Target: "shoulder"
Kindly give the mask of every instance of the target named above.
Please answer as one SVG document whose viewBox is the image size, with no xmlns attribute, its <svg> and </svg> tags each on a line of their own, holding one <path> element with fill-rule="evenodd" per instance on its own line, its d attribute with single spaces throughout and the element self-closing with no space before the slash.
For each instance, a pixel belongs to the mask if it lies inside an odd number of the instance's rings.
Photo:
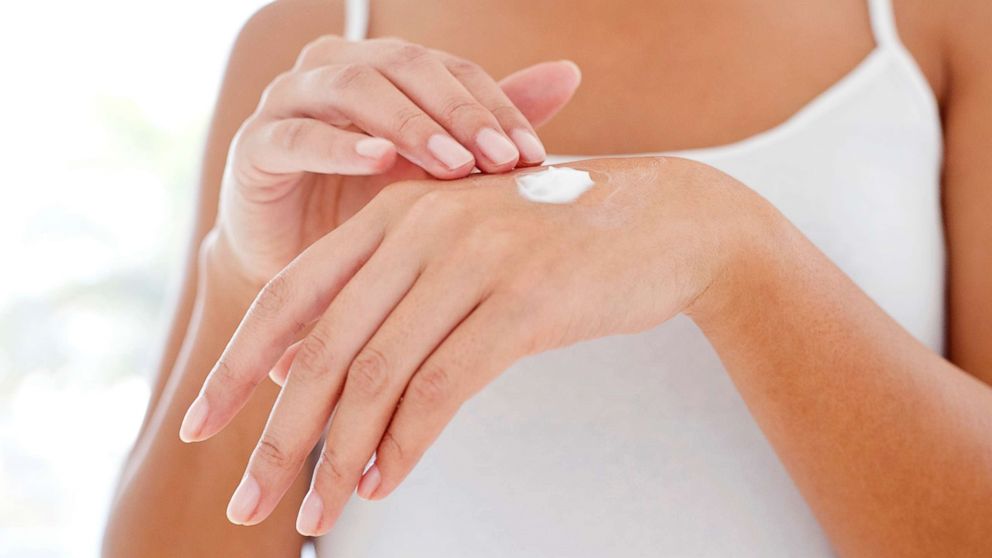
<svg viewBox="0 0 992 558">
<path fill-rule="evenodd" d="M 952 97 L 957 95 L 963 82 L 988 82 L 992 75 L 992 2 L 985 0 L 891 0 L 902 39 L 929 80 L 942 106 L 953 101 Z"/>
<path fill-rule="evenodd" d="M 259 9 L 243 24 L 234 45 L 229 62 L 229 70 L 244 70 L 247 75 L 262 75 L 270 80 L 280 72 L 290 69 L 304 46 L 322 35 L 343 33 L 344 24 L 344 0 L 279 0 L 270 3 Z"/>
</svg>

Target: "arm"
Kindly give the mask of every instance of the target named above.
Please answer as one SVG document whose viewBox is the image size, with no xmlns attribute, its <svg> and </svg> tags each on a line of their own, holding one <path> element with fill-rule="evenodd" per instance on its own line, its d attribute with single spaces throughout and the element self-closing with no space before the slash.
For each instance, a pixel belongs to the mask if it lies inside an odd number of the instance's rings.
<svg viewBox="0 0 992 558">
<path fill-rule="evenodd" d="M 223 301 L 219 306 L 215 283 L 201 272 L 197 250 L 215 221 L 222 175 L 231 141 L 240 124 L 252 113 L 264 88 L 277 74 L 292 66 L 303 45 L 330 30 L 341 29 L 340 7 L 323 0 L 299 0 L 269 5 L 258 12 L 243 28 L 233 48 L 210 125 L 201 168 L 197 204 L 184 271 L 169 330 L 162 351 L 146 417 L 124 469 L 103 542 L 105 556 L 220 556 L 230 552 L 242 556 L 298 555 L 302 539 L 292 531 L 292 520 L 273 522 L 246 533 L 231 526 L 224 517 L 226 501 L 240 474 L 239 465 L 249 452 L 275 397 L 275 389 L 264 389 L 246 412 L 250 416 L 238 424 L 238 433 L 212 448 L 192 448 L 178 444 L 179 418 L 169 413 L 192 397 L 189 386 L 201 382 L 214 358 L 229 338 L 238 317 L 232 314 L 248 303 L 242 300 Z M 190 548 L 181 549 L 175 545 L 187 541 Z"/>
<path fill-rule="evenodd" d="M 745 268 L 723 287 L 714 287 L 713 305 L 697 308 L 696 319 L 720 354 L 750 408 L 843 556 L 985 556 L 992 547 L 992 390 L 980 381 L 992 383 L 992 289 L 987 272 L 992 269 L 992 160 L 988 156 L 992 126 L 992 36 L 988 32 L 992 6 L 986 2 L 949 2 L 945 21 L 949 84 L 944 108 L 946 141 L 944 203 L 949 256 L 948 339 L 950 362 L 923 348 L 790 227 L 770 238 L 772 249 L 758 252 L 764 265 Z"/>
<path fill-rule="evenodd" d="M 325 19 L 326 2 L 297 0 L 270 5 L 250 20 L 235 46 L 211 132 L 201 194 L 197 241 L 209 226 L 198 265 L 190 264 L 185 293 L 162 369 L 172 371 L 160 377 L 147 418 L 124 475 L 106 537 L 106 553 L 174 553 L 160 535 L 166 534 L 206 556 L 243 544 L 246 552 L 262 552 L 299 553 L 300 536 L 290 535 L 291 521 L 279 519 L 248 534 L 234 531 L 224 518 L 222 503 L 240 476 L 228 466 L 248 453 L 275 398 L 276 388 L 266 382 L 225 441 L 198 449 L 178 445 L 178 435 L 188 440 L 194 432 L 179 428 L 177 409 L 186 407 L 237 324 L 233 317 L 242 315 L 261 286 L 311 242 L 335 228 L 385 184 L 401 177 L 433 175 L 448 178 L 467 175 L 476 166 L 489 173 L 539 163 L 545 153 L 532 127 L 550 118 L 568 101 L 580 78 L 574 64 L 559 61 L 538 64 L 514 73 L 498 83 L 477 65 L 456 56 L 398 40 L 347 41 L 320 33 L 341 23 Z M 289 500 L 299 499 L 303 483 L 295 476 L 284 485 Z M 175 340 L 185 338 L 176 358 Z"/>
<path fill-rule="evenodd" d="M 749 259 L 709 289 L 689 312 L 714 346 L 751 411 L 842 556 L 958 556 L 983 554 L 992 546 L 992 389 L 924 347 L 887 315 L 793 227 L 782 220 L 768 226 L 763 243 L 748 250 Z"/>
</svg>

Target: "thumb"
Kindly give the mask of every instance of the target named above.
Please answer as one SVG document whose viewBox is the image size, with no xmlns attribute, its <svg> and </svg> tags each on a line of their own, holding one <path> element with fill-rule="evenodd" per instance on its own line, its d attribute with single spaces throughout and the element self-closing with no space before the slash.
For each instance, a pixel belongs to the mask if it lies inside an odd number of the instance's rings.
<svg viewBox="0 0 992 558">
<path fill-rule="evenodd" d="M 560 111 L 571 99 L 581 80 L 581 72 L 574 62 L 563 60 L 552 62 L 544 62 L 519 70 L 501 80 L 499 84 L 505 93 L 535 128 L 544 124 Z"/>
</svg>

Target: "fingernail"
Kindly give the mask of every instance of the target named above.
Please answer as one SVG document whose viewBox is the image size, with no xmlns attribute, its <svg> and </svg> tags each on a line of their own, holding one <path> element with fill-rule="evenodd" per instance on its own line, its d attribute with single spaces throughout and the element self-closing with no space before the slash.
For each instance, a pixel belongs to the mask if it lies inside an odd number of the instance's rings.
<svg viewBox="0 0 992 558">
<path fill-rule="evenodd" d="M 460 168 L 472 162 L 474 158 L 472 154 L 452 138 L 441 134 L 435 134 L 429 138 L 427 145 L 430 152 L 439 160 L 450 169 L 453 170 Z"/>
<path fill-rule="evenodd" d="M 257 506 L 260 499 L 260 488 L 257 482 L 252 475 L 246 474 L 232 496 L 227 509 L 227 517 L 232 523 L 242 525 L 246 524 L 251 518 Z"/>
<path fill-rule="evenodd" d="M 367 138 L 358 141 L 355 145 L 355 151 L 361 156 L 374 159 L 379 159 L 389 153 L 393 148 L 392 142 L 381 138 Z"/>
<path fill-rule="evenodd" d="M 582 74 L 581 70 L 577 64 L 570 60 L 564 59 L 560 61 L 568 65 L 569 65 L 576 75 L 577 79 L 581 80 Z"/>
<path fill-rule="evenodd" d="M 323 502 L 319 495 L 311 489 L 308 493 L 302 504 L 297 520 L 296 526 L 297 530 L 301 535 L 308 536 L 317 536 L 323 510 Z"/>
<path fill-rule="evenodd" d="M 502 165 L 514 161 L 518 156 L 517 148 L 511 142 L 498 132 L 490 128 L 484 128 L 476 135 L 476 141 L 480 149 L 487 158 L 495 165 Z"/>
<path fill-rule="evenodd" d="M 523 160 L 529 163 L 538 163 L 544 160 L 546 156 L 545 148 L 535 135 L 526 130 L 520 129 L 516 129 L 510 134 L 519 149 Z"/>
<path fill-rule="evenodd" d="M 381 482 L 381 474 L 376 464 L 373 464 L 366 472 L 360 481 L 358 487 L 358 495 L 366 500 L 370 500 L 372 495 Z"/>
<path fill-rule="evenodd" d="M 179 436 L 182 441 L 187 443 L 196 441 L 207 419 L 209 408 L 206 399 L 200 394 L 194 401 L 188 409 L 185 415 L 180 428 Z"/>
</svg>

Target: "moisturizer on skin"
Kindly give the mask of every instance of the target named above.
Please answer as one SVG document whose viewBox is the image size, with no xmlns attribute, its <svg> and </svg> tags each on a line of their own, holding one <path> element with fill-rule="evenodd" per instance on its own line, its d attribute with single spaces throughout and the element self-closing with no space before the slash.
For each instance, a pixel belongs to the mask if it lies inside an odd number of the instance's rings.
<svg viewBox="0 0 992 558">
<path fill-rule="evenodd" d="M 594 183 L 588 172 L 566 167 L 561 168 L 550 166 L 542 171 L 517 175 L 516 180 L 519 194 L 530 201 L 541 203 L 564 204 L 573 202 L 593 185 Z"/>
</svg>

